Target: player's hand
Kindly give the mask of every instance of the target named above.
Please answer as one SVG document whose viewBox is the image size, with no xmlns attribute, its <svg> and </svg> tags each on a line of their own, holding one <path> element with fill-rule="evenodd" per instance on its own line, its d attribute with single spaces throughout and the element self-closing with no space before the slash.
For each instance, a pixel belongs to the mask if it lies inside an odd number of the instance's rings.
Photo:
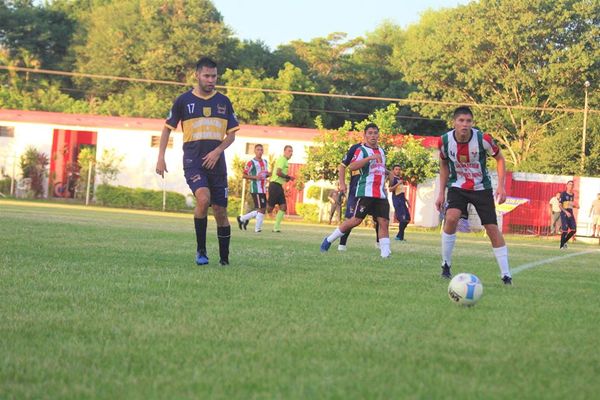
<svg viewBox="0 0 600 400">
<path fill-rule="evenodd" d="M 202 166 L 207 169 L 213 169 L 220 157 L 221 153 L 222 152 L 218 149 L 214 149 L 201 159 L 203 160 Z"/>
<path fill-rule="evenodd" d="M 498 187 L 496 193 L 495 198 L 496 196 L 496 203 L 499 204 L 503 204 L 506 200 L 506 194 L 503 188 Z"/>
<path fill-rule="evenodd" d="M 344 183 L 340 183 L 338 187 L 338 190 L 343 193 L 346 193 L 347 188 L 345 182 Z"/>
<path fill-rule="evenodd" d="M 378 163 L 382 163 L 382 158 L 381 154 L 373 154 L 371 159 L 376 161 Z"/>
<path fill-rule="evenodd" d="M 570 212 L 565 210 L 565 214 L 569 219 L 571 217 L 571 213 Z"/>
<path fill-rule="evenodd" d="M 160 159 L 157 161 L 156 168 L 156 173 L 162 177 L 164 178 L 164 173 L 167 172 L 168 172 L 166 165 L 166 163 L 164 159 Z"/>
<path fill-rule="evenodd" d="M 289 176 L 288 181 L 294 181 L 295 179 L 295 177 L 291 176 Z"/>
<path fill-rule="evenodd" d="M 438 212 L 441 212 L 445 201 L 445 197 L 444 194 L 440 194 L 436 200 L 435 203 L 436 208 Z"/>
</svg>

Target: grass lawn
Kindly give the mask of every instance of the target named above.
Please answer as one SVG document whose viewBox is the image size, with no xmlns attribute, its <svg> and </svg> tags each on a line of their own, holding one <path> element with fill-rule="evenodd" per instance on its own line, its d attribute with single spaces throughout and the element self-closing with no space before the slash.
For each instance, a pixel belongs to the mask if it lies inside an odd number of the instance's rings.
<svg viewBox="0 0 600 400">
<path fill-rule="evenodd" d="M 360 229 L 352 233 L 346 253 L 338 252 L 335 244 L 328 253 L 320 254 L 319 244 L 332 227 L 283 223 L 283 234 L 270 233 L 272 222 L 267 220 L 263 233 L 241 232 L 232 220 L 231 266 L 219 267 L 215 224 L 210 220 L 208 244 L 210 266 L 199 267 L 194 264 L 195 243 L 191 216 L 63 206 L 0 200 L 0 398 L 114 399 L 183 398 L 237 399 L 276 398 L 394 399 L 398 398 L 525 399 L 592 399 L 600 393 L 600 273 L 597 246 L 576 243 L 563 253 L 556 243 L 535 238 L 507 237 L 511 266 L 516 267 L 543 260 L 549 261 L 515 274 L 513 287 L 503 287 L 488 239 L 476 234 L 460 234 L 455 251 L 453 272 L 473 272 L 484 282 L 484 296 L 475 307 L 463 308 L 451 303 L 446 294 L 447 282 L 439 278 L 439 233 L 407 231 L 407 243 L 392 242 L 392 258 L 380 260 L 372 230 Z"/>
</svg>

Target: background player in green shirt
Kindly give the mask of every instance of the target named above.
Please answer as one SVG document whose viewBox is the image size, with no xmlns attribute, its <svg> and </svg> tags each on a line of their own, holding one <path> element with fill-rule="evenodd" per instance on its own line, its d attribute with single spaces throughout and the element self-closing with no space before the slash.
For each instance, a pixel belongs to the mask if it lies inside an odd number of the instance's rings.
<svg viewBox="0 0 600 400">
<path fill-rule="evenodd" d="M 267 212 L 271 213 L 275 205 L 279 205 L 279 210 L 275 219 L 274 232 L 280 232 L 280 226 L 285 214 L 287 207 L 283 184 L 289 181 L 292 181 L 296 178 L 288 175 L 288 162 L 293 153 L 293 147 L 287 144 L 284 148 L 284 154 L 276 160 L 271 181 L 270 182 L 268 192 L 268 205 Z"/>
</svg>

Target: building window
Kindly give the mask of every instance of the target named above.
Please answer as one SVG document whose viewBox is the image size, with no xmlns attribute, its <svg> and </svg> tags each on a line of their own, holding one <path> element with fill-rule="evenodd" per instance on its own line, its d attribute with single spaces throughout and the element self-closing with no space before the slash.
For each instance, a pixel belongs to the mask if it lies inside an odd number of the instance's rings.
<svg viewBox="0 0 600 400">
<path fill-rule="evenodd" d="M 2 126 L 0 126 L 0 137 L 14 137 L 14 127 Z"/>
<path fill-rule="evenodd" d="M 255 145 L 258 143 L 246 143 L 245 154 L 248 155 L 254 155 L 254 151 Z M 261 143 L 263 147 L 263 154 L 268 154 L 268 144 L 263 144 Z"/>
<path fill-rule="evenodd" d="M 151 138 L 151 147 L 154 148 L 158 148 L 160 144 L 160 136 L 155 136 L 154 134 Z M 169 137 L 167 148 L 172 148 L 173 146 L 173 138 L 171 137 Z"/>
</svg>

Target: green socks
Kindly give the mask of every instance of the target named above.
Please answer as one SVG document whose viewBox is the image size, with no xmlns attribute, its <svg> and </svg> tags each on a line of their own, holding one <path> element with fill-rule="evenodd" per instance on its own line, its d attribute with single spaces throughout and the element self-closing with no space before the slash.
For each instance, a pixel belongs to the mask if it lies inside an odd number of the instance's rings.
<svg viewBox="0 0 600 400">
<path fill-rule="evenodd" d="M 284 211 L 280 210 L 279 210 L 276 216 L 275 221 L 274 229 L 275 231 L 280 230 L 280 225 L 284 217 L 285 213 Z"/>
</svg>

